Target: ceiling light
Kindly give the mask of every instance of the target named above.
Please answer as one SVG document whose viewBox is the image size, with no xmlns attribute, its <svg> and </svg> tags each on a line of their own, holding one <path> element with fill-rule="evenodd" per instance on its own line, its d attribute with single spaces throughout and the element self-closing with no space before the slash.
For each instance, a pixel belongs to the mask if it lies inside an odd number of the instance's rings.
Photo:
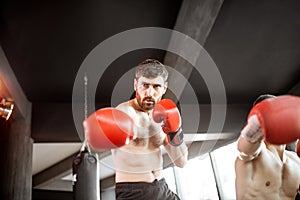
<svg viewBox="0 0 300 200">
<path fill-rule="evenodd" d="M 8 120 L 10 117 L 12 113 L 14 106 L 13 102 L 5 99 L 5 98 L 0 97 L 0 116 L 5 119 Z"/>
</svg>

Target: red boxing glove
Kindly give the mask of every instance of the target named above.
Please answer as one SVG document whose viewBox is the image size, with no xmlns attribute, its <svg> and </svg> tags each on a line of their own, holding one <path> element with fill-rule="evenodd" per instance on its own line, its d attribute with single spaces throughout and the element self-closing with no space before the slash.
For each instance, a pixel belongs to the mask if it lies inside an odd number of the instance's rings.
<svg viewBox="0 0 300 200">
<path fill-rule="evenodd" d="M 274 98 L 266 99 L 259 103 L 254 106 L 251 110 L 248 116 L 248 120 L 252 115 L 257 115 L 259 122 L 261 126 L 265 141 L 266 141 L 272 144 L 286 144 L 291 143 L 295 141 L 300 138 L 300 97 L 288 95 L 281 96 Z"/>
<path fill-rule="evenodd" d="M 163 131 L 167 134 L 167 140 L 171 145 L 176 146 L 182 144 L 183 140 L 183 133 L 181 127 L 181 119 L 179 111 L 174 102 L 168 99 L 163 99 L 156 104 L 153 110 L 153 119 L 156 123 L 160 123 L 163 122 L 163 126 L 162 127 Z"/>
<path fill-rule="evenodd" d="M 85 120 L 84 119 L 83 125 L 86 138 L 92 149 L 99 150 L 106 150 L 122 146 L 128 144 L 129 140 L 133 138 L 134 132 L 134 123 L 130 116 L 125 113 L 124 112 L 114 108 L 105 108 L 96 111 Z"/>
</svg>

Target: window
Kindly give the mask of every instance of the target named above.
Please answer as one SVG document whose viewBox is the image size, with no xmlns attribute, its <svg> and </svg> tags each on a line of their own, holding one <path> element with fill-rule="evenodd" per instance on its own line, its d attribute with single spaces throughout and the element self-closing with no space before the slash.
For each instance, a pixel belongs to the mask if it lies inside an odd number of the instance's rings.
<svg viewBox="0 0 300 200">
<path fill-rule="evenodd" d="M 175 193 L 178 194 L 176 184 L 175 176 L 174 171 L 174 167 L 169 167 L 165 169 L 164 168 L 163 174 L 165 178 L 169 188 L 171 190 Z"/>
<path fill-rule="evenodd" d="M 218 180 L 220 194 L 224 200 L 229 200 L 236 199 L 235 188 L 235 165 L 234 167 L 235 160 L 237 156 L 237 143 L 235 142 L 220 148 L 212 152 L 211 155 L 214 167 L 215 167 L 216 176 Z"/>
<path fill-rule="evenodd" d="M 183 168 L 174 168 L 178 185 L 177 192 L 180 197 L 184 200 L 198 200 L 211 199 L 215 200 L 219 199 L 214 176 L 209 156 L 206 153 L 206 156 L 200 157 L 193 159 L 189 160 L 187 165 Z M 166 179 L 169 186 L 175 184 L 175 179 L 170 181 L 169 176 L 166 176 Z"/>
<path fill-rule="evenodd" d="M 235 173 L 234 164 L 237 154 L 236 146 L 236 142 L 220 148 L 208 154 L 189 160 L 187 165 L 183 168 L 171 167 L 164 169 L 164 177 L 165 177 L 170 189 L 176 193 L 180 196 L 182 200 L 233 200 L 235 199 Z"/>
</svg>

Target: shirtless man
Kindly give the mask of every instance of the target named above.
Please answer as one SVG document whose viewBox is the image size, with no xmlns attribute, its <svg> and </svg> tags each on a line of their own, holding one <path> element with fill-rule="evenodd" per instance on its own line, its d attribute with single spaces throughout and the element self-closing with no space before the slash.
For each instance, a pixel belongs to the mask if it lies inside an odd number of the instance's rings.
<svg viewBox="0 0 300 200">
<path fill-rule="evenodd" d="M 243 129 L 239 138 L 237 147 L 240 154 L 235 163 L 236 177 L 236 194 L 237 200 L 250 200 L 254 199 L 265 200 L 293 200 L 297 199 L 296 195 L 300 184 L 300 160 L 295 152 L 285 150 L 286 144 L 299 139 L 299 126 L 298 126 L 300 118 L 299 111 L 300 101 L 295 97 L 277 97 L 270 95 L 262 95 L 256 100 L 248 118 L 248 123 Z M 288 112 L 284 112 L 286 105 L 290 106 Z M 272 127 L 267 123 L 273 122 Z M 269 110 L 263 110 L 268 107 Z M 290 132 L 291 128 L 295 130 Z M 279 114 L 277 117 L 274 113 Z M 273 118 L 278 118 L 275 121 Z M 286 128 L 286 134 L 284 131 Z M 277 102 L 274 101 L 276 98 Z M 271 115 L 275 116 L 272 118 Z"/>
<path fill-rule="evenodd" d="M 102 113 L 106 110 L 99 110 L 96 118 L 101 127 L 101 133 L 110 138 L 112 134 L 118 134 L 117 141 L 122 140 L 121 145 L 111 149 L 116 171 L 116 199 L 132 199 L 137 200 L 141 199 L 154 200 L 171 200 L 180 198 L 169 189 L 162 174 L 163 166 L 162 151 L 161 147 L 164 147 L 174 164 L 179 167 L 183 167 L 187 161 L 187 148 L 183 140 L 183 133 L 181 127 L 181 119 L 180 114 L 176 106 L 171 100 L 167 99 L 161 100 L 167 89 L 167 81 L 168 73 L 164 65 L 156 60 L 151 59 L 147 59 L 138 66 L 135 73 L 134 88 L 136 94 L 134 99 L 128 101 L 120 104 L 116 108 L 112 108 L 110 114 Z M 98 131 L 91 131 L 96 125 L 90 120 L 85 123 L 85 131 L 88 139 L 92 147 L 101 149 L 104 144 L 102 142 L 94 144 L 95 139 L 91 139 L 90 135 Z M 104 123 L 103 120 L 99 120 L 99 115 L 103 115 L 109 121 Z M 113 148 L 116 142 L 111 140 Z M 116 131 L 115 127 L 122 127 Z"/>
</svg>

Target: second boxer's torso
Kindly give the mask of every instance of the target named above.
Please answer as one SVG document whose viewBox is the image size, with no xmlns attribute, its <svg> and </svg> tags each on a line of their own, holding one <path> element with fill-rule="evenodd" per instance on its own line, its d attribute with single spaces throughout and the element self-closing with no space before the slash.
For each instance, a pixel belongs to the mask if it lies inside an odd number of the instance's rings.
<svg viewBox="0 0 300 200">
<path fill-rule="evenodd" d="M 154 123 L 151 116 L 152 112 L 144 112 L 137 109 L 132 105 L 134 101 L 130 101 L 122 104 L 118 108 L 127 113 L 134 121 L 137 128 L 137 137 L 130 141 L 128 145 L 125 145 L 119 148 L 112 150 L 112 153 L 116 171 L 116 182 L 135 182 L 139 181 L 148 182 L 152 182 L 156 179 L 162 179 L 162 163 L 161 146 L 164 142 L 165 136 L 162 132 L 159 124 Z"/>
<path fill-rule="evenodd" d="M 269 199 L 280 200 L 294 200 L 298 188 L 300 183 L 300 161 L 296 154 L 291 152 L 285 152 L 281 155 L 279 155 L 275 148 L 268 148 L 263 144 L 262 150 L 259 156 L 252 161 L 246 162 L 237 159 L 236 164 L 236 186 L 238 197 L 237 199 L 245 200 L 250 199 L 260 199 L 265 200 Z"/>
</svg>

